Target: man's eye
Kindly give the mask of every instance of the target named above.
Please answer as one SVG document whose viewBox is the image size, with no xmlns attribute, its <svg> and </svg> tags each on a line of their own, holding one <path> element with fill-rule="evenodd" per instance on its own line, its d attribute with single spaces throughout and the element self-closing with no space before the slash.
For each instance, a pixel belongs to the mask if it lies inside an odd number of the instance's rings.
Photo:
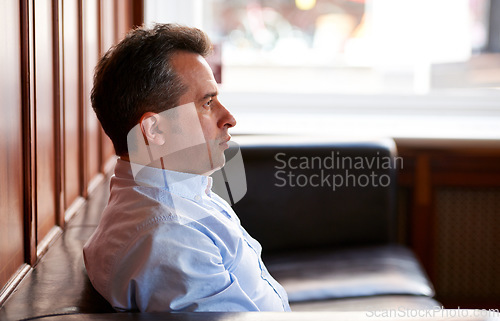
<svg viewBox="0 0 500 321">
<path fill-rule="evenodd" d="M 203 106 L 206 108 L 210 108 L 213 101 L 213 99 L 210 99 L 210 100 L 206 102 Z"/>
</svg>

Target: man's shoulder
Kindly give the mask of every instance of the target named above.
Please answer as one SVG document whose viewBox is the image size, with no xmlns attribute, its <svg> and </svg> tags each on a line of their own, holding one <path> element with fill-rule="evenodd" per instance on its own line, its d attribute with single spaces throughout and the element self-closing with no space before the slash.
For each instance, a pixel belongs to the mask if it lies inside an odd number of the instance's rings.
<svg viewBox="0 0 500 321">
<path fill-rule="evenodd" d="M 168 233 L 169 230 L 177 230 L 185 228 L 192 228 L 203 231 L 206 222 L 203 218 L 210 216 L 204 210 L 193 208 L 192 204 L 170 193 L 162 188 L 136 185 L 112 184 L 109 201 L 102 214 L 100 222 L 93 236 L 88 243 L 117 245 L 123 246 L 123 244 L 129 243 L 141 236 L 157 233 L 158 228 L 163 233 Z"/>
<path fill-rule="evenodd" d="M 145 239 L 154 235 L 159 226 L 170 224 L 175 225 L 179 224 L 177 217 L 172 209 L 158 201 L 141 192 L 144 188 L 138 189 L 112 189 L 108 204 L 103 211 L 99 224 L 92 235 L 84 246 L 85 262 L 89 276 L 103 279 L 95 282 L 101 283 L 106 289 L 108 279 L 117 265 L 121 261 L 121 257 L 126 256 L 127 249 L 136 244 L 140 244 Z"/>
<path fill-rule="evenodd" d="M 192 230 L 196 230 L 199 235 L 203 234 L 211 239 L 216 239 L 223 243 L 230 243 L 240 236 L 237 228 L 220 217 L 199 206 L 195 202 L 191 202 L 170 193 L 162 188 L 136 185 L 120 182 L 112 181 L 110 199 L 102 214 L 100 223 L 95 232 L 86 245 L 87 251 L 94 250 L 96 255 L 107 255 L 120 252 L 128 244 L 132 244 L 139 240 L 161 234 L 162 239 L 183 231 L 189 234 Z M 99 249 L 106 248 L 106 251 Z"/>
</svg>

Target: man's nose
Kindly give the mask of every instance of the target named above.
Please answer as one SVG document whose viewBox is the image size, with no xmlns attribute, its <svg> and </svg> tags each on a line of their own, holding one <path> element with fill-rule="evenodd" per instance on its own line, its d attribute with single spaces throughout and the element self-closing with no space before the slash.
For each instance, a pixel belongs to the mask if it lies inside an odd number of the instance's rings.
<svg viewBox="0 0 500 321">
<path fill-rule="evenodd" d="M 231 114 L 227 108 L 225 108 L 221 103 L 221 112 L 222 114 L 218 124 L 221 128 L 225 126 L 229 127 L 227 128 L 234 127 L 236 124 L 236 120 L 232 114 Z"/>
</svg>

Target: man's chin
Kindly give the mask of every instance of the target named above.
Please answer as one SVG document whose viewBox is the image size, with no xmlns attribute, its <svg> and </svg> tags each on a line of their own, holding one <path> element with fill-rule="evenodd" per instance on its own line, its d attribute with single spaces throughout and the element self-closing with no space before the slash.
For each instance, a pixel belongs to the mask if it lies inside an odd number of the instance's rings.
<svg viewBox="0 0 500 321">
<path fill-rule="evenodd" d="M 225 156 L 222 152 L 222 155 L 218 156 L 212 157 L 213 168 L 212 169 L 212 173 L 224 167 L 225 163 Z"/>
</svg>

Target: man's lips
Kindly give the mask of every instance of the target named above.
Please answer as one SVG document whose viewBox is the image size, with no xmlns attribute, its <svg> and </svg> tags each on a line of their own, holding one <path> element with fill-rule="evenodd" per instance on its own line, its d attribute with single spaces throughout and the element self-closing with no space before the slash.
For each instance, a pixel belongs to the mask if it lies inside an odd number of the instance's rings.
<svg viewBox="0 0 500 321">
<path fill-rule="evenodd" d="M 220 144 L 227 144 L 227 143 L 231 138 L 231 136 L 228 136 L 222 139 Z"/>
<path fill-rule="evenodd" d="M 231 136 L 227 136 L 229 137 L 225 137 L 224 140 L 223 138 L 220 144 L 218 145 L 222 145 L 221 146 L 227 149 L 229 147 L 228 143 L 231 138 Z"/>
</svg>

